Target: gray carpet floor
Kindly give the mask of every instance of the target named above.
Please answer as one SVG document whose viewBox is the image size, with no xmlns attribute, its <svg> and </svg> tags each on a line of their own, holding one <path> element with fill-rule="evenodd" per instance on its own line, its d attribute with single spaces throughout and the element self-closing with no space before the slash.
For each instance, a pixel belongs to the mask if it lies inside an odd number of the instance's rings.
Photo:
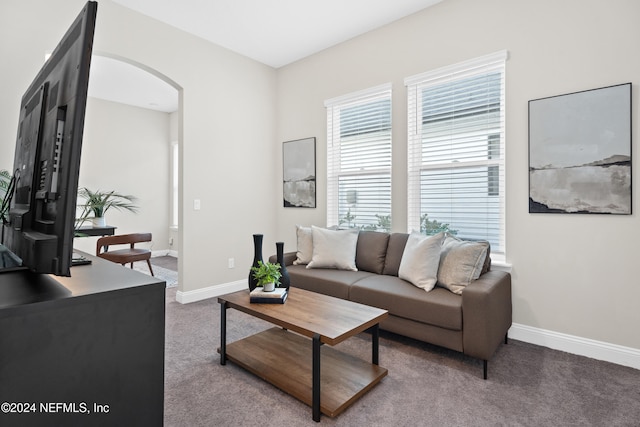
<svg viewBox="0 0 640 427">
<path fill-rule="evenodd" d="M 322 417 L 321 425 L 336 426 L 640 426 L 640 371 L 634 369 L 512 340 L 501 346 L 489 364 L 489 379 L 482 381 L 482 362 L 458 353 L 382 331 L 380 342 L 380 365 L 388 368 L 389 374 L 380 383 L 336 418 Z M 185 305 L 175 302 L 176 288 L 168 288 L 166 302 L 165 426 L 314 426 L 309 407 L 230 362 L 221 367 L 216 349 L 219 345 L 220 308 L 215 298 Z M 230 308 L 227 315 L 227 338 L 230 342 L 271 327 L 268 323 Z M 370 335 L 361 334 L 338 345 L 339 350 L 370 360 Z"/>
<path fill-rule="evenodd" d="M 166 282 L 166 287 L 177 287 L 178 283 L 178 275 L 177 258 L 169 256 L 163 256 L 161 257 L 152 257 L 151 262 L 155 277 Z M 148 265 L 145 261 L 139 261 L 134 263 L 133 268 L 136 270 L 148 275 L 151 275 Z M 127 268 L 130 266 L 127 263 Z"/>
<path fill-rule="evenodd" d="M 177 272 L 178 270 L 178 258 L 171 256 L 165 255 L 167 256 L 152 257 L 151 260 L 152 265 L 155 266 L 163 267 L 163 268 Z"/>
</svg>

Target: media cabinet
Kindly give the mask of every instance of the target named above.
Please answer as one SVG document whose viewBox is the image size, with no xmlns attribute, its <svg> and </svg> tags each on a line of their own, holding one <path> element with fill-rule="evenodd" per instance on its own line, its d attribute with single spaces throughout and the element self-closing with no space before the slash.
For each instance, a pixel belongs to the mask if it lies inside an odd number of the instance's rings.
<svg viewBox="0 0 640 427">
<path fill-rule="evenodd" d="M 165 282 L 110 262 L 85 254 L 93 264 L 71 267 L 71 277 L 60 277 L 17 271 L 0 274 L 0 402 L 3 406 L 0 415 L 0 426 L 98 425 L 103 426 L 144 425 L 163 425 L 165 320 Z"/>
</svg>

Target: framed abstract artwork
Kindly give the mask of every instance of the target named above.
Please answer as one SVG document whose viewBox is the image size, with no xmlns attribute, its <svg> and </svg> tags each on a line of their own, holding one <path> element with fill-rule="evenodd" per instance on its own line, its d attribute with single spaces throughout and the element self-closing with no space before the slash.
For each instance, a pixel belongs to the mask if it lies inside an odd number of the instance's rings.
<svg viewBox="0 0 640 427">
<path fill-rule="evenodd" d="M 631 83 L 617 85 L 529 101 L 529 213 L 624 214 L 632 214 L 631 184 Z"/>
<path fill-rule="evenodd" d="M 283 203 L 284 207 L 316 208 L 316 182 L 315 137 L 283 142 Z"/>
</svg>

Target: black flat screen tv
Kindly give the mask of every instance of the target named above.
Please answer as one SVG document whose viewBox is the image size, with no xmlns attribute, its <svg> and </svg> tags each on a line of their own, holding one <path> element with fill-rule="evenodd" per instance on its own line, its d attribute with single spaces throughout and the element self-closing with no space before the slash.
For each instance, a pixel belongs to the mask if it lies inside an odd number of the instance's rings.
<svg viewBox="0 0 640 427">
<path fill-rule="evenodd" d="M 3 259 L 8 257 L 7 250 L 18 258 L 18 265 L 37 273 L 47 273 L 69 277 L 72 260 L 78 181 L 91 58 L 97 8 L 97 2 L 90 1 L 86 4 L 23 95 L 21 103 L 13 169 L 12 193 L 5 196 L 10 199 L 9 209 L 2 226 Z"/>
</svg>

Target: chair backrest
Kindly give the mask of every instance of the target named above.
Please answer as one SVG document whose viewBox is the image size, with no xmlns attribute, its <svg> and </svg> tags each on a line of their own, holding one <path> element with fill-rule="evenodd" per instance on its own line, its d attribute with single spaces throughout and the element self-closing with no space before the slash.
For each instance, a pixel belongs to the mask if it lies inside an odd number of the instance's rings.
<svg viewBox="0 0 640 427">
<path fill-rule="evenodd" d="M 131 234 L 118 235 L 108 236 L 102 237 L 98 239 L 96 249 L 96 255 L 99 255 L 103 247 L 115 245 L 130 244 L 130 247 L 134 247 L 134 243 L 148 242 L 152 242 L 152 233 L 133 233 Z"/>
</svg>

